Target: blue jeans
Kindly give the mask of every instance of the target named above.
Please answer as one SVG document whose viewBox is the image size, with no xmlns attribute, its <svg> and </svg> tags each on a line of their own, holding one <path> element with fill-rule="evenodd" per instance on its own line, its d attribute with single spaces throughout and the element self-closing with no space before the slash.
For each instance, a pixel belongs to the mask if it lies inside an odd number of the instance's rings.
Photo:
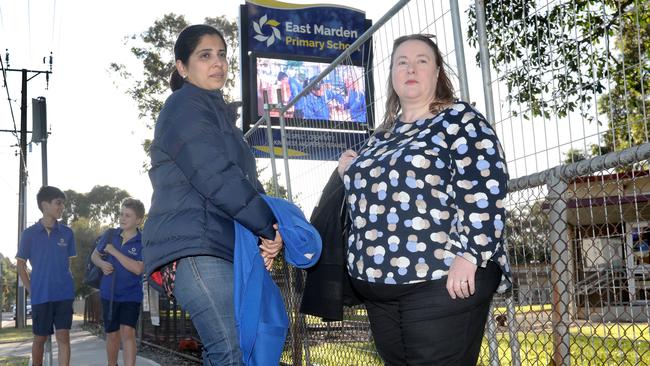
<svg viewBox="0 0 650 366">
<path fill-rule="evenodd" d="M 203 366 L 230 365 L 242 365 L 242 358 L 234 316 L 233 271 L 233 264 L 221 258 L 210 256 L 185 257 L 178 262 L 175 281 L 174 295 L 183 309 L 189 312 L 194 325 L 197 330 L 204 348 L 203 355 Z"/>
</svg>

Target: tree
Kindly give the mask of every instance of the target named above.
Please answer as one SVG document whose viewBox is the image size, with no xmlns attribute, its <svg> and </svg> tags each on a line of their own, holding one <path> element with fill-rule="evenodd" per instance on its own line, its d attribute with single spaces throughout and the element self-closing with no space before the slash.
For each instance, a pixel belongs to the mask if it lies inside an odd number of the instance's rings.
<svg viewBox="0 0 650 366">
<path fill-rule="evenodd" d="M 580 161 L 585 160 L 590 157 L 588 153 L 583 150 L 579 149 L 571 148 L 565 153 L 565 159 L 563 163 L 568 164 Z"/>
<path fill-rule="evenodd" d="M 16 271 L 16 265 L 12 263 L 10 259 L 1 255 L 0 254 L 0 259 L 2 268 L 1 281 L 0 283 L 1 285 L 0 289 L 2 293 L 2 308 L 0 311 L 10 311 L 12 304 L 15 304 L 16 300 L 15 296 L 16 282 L 17 278 Z"/>
<path fill-rule="evenodd" d="M 607 114 L 610 131 L 605 138 L 605 146 L 592 148 L 597 154 L 624 148 L 647 140 L 649 78 L 647 72 L 649 64 L 650 40 L 649 22 L 650 6 L 648 2 L 631 0 L 587 0 L 561 1 L 541 6 L 534 0 L 503 0 L 486 5 L 486 27 L 492 65 L 498 72 L 507 88 L 507 101 L 512 104 L 520 104 L 530 108 L 530 115 L 548 117 L 552 114 L 561 118 L 573 111 L 578 111 L 590 121 L 596 120 L 584 106 L 588 105 L 609 87 L 609 94 L 598 101 L 601 111 L 611 111 Z M 471 19 L 467 37 L 472 45 L 477 45 L 476 9 L 472 6 L 468 11 Z M 612 39 L 616 39 L 614 51 L 609 45 Z M 511 113 L 516 116 L 518 111 L 512 108 Z"/>
<path fill-rule="evenodd" d="M 117 187 L 96 185 L 89 193 L 78 193 L 73 190 L 69 190 L 65 191 L 66 197 L 66 209 L 61 220 L 68 225 L 72 225 L 76 221 L 83 217 L 89 220 L 90 225 L 103 225 L 117 224 L 122 201 L 126 198 L 130 196 L 128 192 Z"/>
<path fill-rule="evenodd" d="M 102 233 L 105 228 L 100 226 L 97 222 L 93 222 L 84 216 L 71 223 L 71 227 L 74 233 L 77 253 L 76 257 L 71 263 L 71 273 L 72 271 L 77 296 L 86 296 L 92 292 L 92 288 L 83 283 L 87 257 L 94 250 L 96 238 Z"/>
<path fill-rule="evenodd" d="M 139 117 L 145 120 L 147 127 L 152 128 L 166 98 L 170 91 L 168 82 L 171 74 L 175 67 L 175 61 L 173 51 L 174 43 L 179 33 L 189 25 L 184 16 L 170 13 L 157 20 L 143 33 L 126 36 L 126 42 L 135 58 L 142 63 L 143 70 L 132 71 L 124 64 L 114 62 L 110 64 L 110 69 L 117 77 L 131 84 L 126 88 L 126 93 L 136 101 L 140 113 Z M 232 101 L 231 93 L 239 72 L 238 27 L 236 20 L 230 20 L 223 16 L 218 17 L 206 17 L 203 23 L 215 26 L 224 36 L 228 50 L 229 75 L 223 90 L 226 101 Z M 143 142 L 143 147 L 148 154 L 151 142 L 152 141 L 148 139 Z M 141 78 L 133 75 L 144 75 Z M 148 168 L 146 162 L 143 167 Z"/>
<path fill-rule="evenodd" d="M 507 232 L 506 239 L 507 250 L 512 265 L 521 265 L 527 263 L 548 263 L 550 260 L 550 249 L 551 245 L 548 241 L 548 235 L 550 228 L 547 215 L 542 209 L 543 201 L 534 201 L 536 202 L 518 205 L 508 209 L 507 213 L 506 228 Z"/>
<path fill-rule="evenodd" d="M 609 71 L 614 84 L 610 91 L 599 100 L 599 110 L 608 111 L 607 115 L 610 129 L 606 133 L 604 139 L 604 145 L 601 149 L 603 153 L 641 144 L 648 141 L 648 131 L 650 127 L 650 78 L 648 72 L 650 68 L 650 2 L 644 1 L 633 7 L 621 17 L 621 28 L 615 43 L 617 52 L 612 55 L 614 65 Z"/>
<path fill-rule="evenodd" d="M 83 283 L 87 255 L 92 252 L 97 237 L 108 227 L 118 225 L 119 215 L 122 201 L 130 196 L 128 192 L 117 187 L 96 185 L 89 193 L 81 193 L 71 190 L 65 191 L 66 197 L 66 209 L 61 220 L 73 229 L 75 237 L 77 256 L 71 263 L 71 270 L 74 280 L 77 296 L 85 296 L 93 290 Z"/>
<path fill-rule="evenodd" d="M 130 46 L 131 53 L 142 63 L 144 78 L 136 78 L 126 65 L 119 63 L 110 63 L 110 69 L 119 77 L 132 83 L 126 91 L 137 103 L 141 118 L 147 118 L 149 122 L 148 127 L 152 126 L 164 103 L 164 99 L 169 93 L 169 78 L 175 67 L 173 49 L 176 38 L 183 29 L 190 25 L 183 16 L 170 13 L 165 15 L 145 31 L 137 35 L 134 34 L 126 37 L 126 44 Z M 224 95 L 227 100 L 231 99 L 229 93 L 232 89 L 239 71 L 238 42 L 238 27 L 236 21 L 227 19 L 224 15 L 219 17 L 206 17 L 204 23 L 214 26 L 222 32 L 225 38 L 228 49 L 229 76 L 224 88 Z"/>
</svg>

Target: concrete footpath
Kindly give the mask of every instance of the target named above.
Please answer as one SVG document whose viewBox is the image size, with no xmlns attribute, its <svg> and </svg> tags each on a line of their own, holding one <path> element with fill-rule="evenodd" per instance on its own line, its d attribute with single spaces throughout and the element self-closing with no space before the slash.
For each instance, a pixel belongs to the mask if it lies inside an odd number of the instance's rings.
<svg viewBox="0 0 650 366">
<path fill-rule="evenodd" d="M 105 341 L 101 338 L 89 332 L 82 329 L 83 319 L 75 315 L 70 333 L 71 349 L 71 358 L 70 365 L 103 366 L 107 366 L 107 361 L 105 347 Z M 28 341 L 6 343 L 0 344 L 0 356 L 31 356 L 31 347 L 32 343 L 29 339 Z M 136 365 L 141 366 L 160 366 L 158 363 L 143 357 L 137 356 Z M 53 365 L 58 365 L 58 351 L 55 338 L 56 337 L 52 336 Z M 118 359 L 118 365 L 123 365 L 121 350 Z M 29 365 L 32 366 L 31 359 Z"/>
</svg>

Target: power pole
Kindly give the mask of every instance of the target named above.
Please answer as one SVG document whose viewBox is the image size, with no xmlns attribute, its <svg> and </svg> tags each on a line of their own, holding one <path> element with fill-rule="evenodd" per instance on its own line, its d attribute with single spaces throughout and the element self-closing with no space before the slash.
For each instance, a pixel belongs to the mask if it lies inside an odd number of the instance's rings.
<svg viewBox="0 0 650 366">
<path fill-rule="evenodd" d="M 52 72 L 52 53 L 50 53 L 49 60 L 49 70 L 41 70 L 13 69 L 9 68 L 9 54 L 7 51 L 5 58 L 7 65 L 6 69 L 4 64 L 0 64 L 2 74 L 6 76 L 6 72 L 21 72 L 21 115 L 19 147 L 20 154 L 19 173 L 18 225 L 18 239 L 17 246 L 19 246 L 21 237 L 26 225 L 26 195 L 27 173 L 27 99 L 28 92 L 27 87 L 28 81 L 41 74 L 45 74 L 46 78 L 46 90 L 49 86 L 49 77 Z M 24 328 L 26 324 L 25 308 L 26 310 L 25 288 L 17 272 L 16 299 L 16 328 Z M 47 58 L 43 58 L 44 63 Z M 28 74 L 32 74 L 30 78 Z M 5 79 L 5 86 L 7 87 Z"/>
</svg>

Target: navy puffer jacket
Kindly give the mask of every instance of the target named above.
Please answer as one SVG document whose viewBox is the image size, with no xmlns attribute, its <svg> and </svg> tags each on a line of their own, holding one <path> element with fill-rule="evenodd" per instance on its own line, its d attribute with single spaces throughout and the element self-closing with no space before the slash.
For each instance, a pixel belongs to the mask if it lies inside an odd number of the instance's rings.
<svg viewBox="0 0 650 366">
<path fill-rule="evenodd" d="M 143 233 L 143 257 L 147 276 L 164 265 L 183 257 L 202 255 L 218 256 L 232 262 L 234 241 L 234 219 L 260 237 L 274 238 L 275 232 L 272 226 L 276 220 L 271 210 L 259 194 L 263 189 L 257 178 L 255 160 L 239 129 L 234 126 L 234 118 L 225 103 L 220 91 L 208 91 L 185 82 L 183 87 L 172 94 L 165 103 L 156 123 L 153 143 L 151 147 L 151 167 L 149 175 L 153 188 L 153 195 L 150 209 Z"/>
</svg>

